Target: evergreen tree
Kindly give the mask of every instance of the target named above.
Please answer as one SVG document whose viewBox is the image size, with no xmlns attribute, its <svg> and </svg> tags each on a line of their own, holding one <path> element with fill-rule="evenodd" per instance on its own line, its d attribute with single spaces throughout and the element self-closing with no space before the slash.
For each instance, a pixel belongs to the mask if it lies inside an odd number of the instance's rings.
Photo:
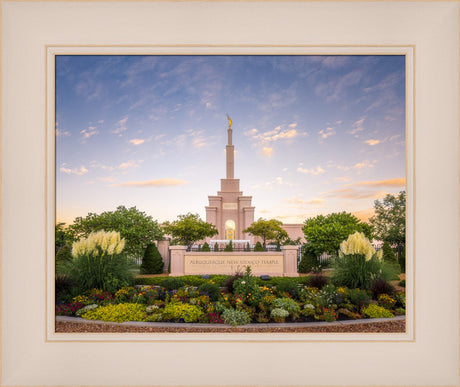
<svg viewBox="0 0 460 387">
<path fill-rule="evenodd" d="M 233 247 L 231 239 L 230 241 L 226 246 L 224 250 L 226 252 L 233 252 Z"/>
<path fill-rule="evenodd" d="M 206 242 L 205 242 L 202 247 L 201 250 L 203 252 L 209 252 L 211 251 L 210 248 L 209 244 Z"/>
<path fill-rule="evenodd" d="M 250 252 L 251 250 L 249 242 L 247 242 L 245 249 L 246 252 Z"/>
<path fill-rule="evenodd" d="M 320 263 L 316 255 L 312 249 L 307 247 L 305 251 L 299 264 L 298 272 L 303 273 L 308 273 L 312 271 L 316 268 L 320 266 Z"/>
<path fill-rule="evenodd" d="M 389 264 L 391 264 L 397 267 L 398 271 L 399 272 L 400 272 L 400 268 L 396 255 L 388 242 L 384 242 L 382 249 L 383 254 L 382 255 L 383 261 Z"/>
<path fill-rule="evenodd" d="M 214 245 L 214 252 L 218 252 L 219 251 L 219 247 L 217 241 Z"/>
<path fill-rule="evenodd" d="M 141 274 L 159 274 L 163 272 L 164 263 L 160 254 L 155 244 L 152 243 L 148 245 L 145 251 L 144 255 L 140 269 Z"/>
<path fill-rule="evenodd" d="M 255 246 L 254 249 L 255 252 L 261 252 L 265 251 L 265 250 L 261 243 L 258 241 Z"/>
</svg>

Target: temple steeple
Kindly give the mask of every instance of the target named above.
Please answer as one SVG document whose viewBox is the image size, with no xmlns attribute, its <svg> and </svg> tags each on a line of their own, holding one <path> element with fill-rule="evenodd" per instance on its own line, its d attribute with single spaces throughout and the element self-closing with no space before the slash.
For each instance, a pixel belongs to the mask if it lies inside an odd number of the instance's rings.
<svg viewBox="0 0 460 387">
<path fill-rule="evenodd" d="M 234 179 L 234 147 L 232 144 L 232 131 L 231 126 L 232 122 L 230 117 L 227 115 L 228 120 L 229 124 L 228 131 L 228 143 L 226 147 L 226 178 L 229 179 Z"/>
</svg>

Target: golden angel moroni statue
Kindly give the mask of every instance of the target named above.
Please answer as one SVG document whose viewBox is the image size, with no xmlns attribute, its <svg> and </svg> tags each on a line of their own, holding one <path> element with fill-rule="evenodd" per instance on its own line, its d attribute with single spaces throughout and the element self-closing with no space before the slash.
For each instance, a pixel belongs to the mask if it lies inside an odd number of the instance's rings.
<svg viewBox="0 0 460 387">
<path fill-rule="evenodd" d="M 232 121 L 228 114 L 227 115 L 227 116 L 229 124 L 229 128 L 231 128 Z"/>
</svg>

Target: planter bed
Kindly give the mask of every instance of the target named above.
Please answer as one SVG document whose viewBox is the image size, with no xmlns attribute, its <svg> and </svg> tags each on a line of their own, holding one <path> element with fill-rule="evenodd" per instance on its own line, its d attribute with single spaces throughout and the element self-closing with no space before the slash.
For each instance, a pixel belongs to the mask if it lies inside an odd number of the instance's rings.
<svg viewBox="0 0 460 387">
<path fill-rule="evenodd" d="M 80 318 L 61 316 L 56 316 L 56 333 L 63 333 L 174 333 L 304 333 L 313 332 L 320 333 L 332 332 L 341 333 L 405 333 L 405 316 L 399 316 L 389 319 L 374 319 L 339 321 L 333 322 L 289 323 L 250 324 L 243 326 L 234 327 L 224 324 L 155 323 L 143 322 L 127 322 L 119 323 L 87 320 Z"/>
</svg>

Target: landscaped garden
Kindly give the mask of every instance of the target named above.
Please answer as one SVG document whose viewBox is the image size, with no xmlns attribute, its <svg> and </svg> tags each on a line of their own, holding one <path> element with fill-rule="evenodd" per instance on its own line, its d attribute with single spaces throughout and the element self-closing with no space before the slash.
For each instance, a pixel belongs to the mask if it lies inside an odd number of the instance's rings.
<svg viewBox="0 0 460 387">
<path fill-rule="evenodd" d="M 125 242 L 118 232 L 98 231 L 72 244 L 72 259 L 67 262 L 61 270 L 67 274 L 56 277 L 56 315 L 80 317 L 84 319 L 116 322 L 131 321 L 224 324 L 238 326 L 253 323 L 305 322 L 387 318 L 405 314 L 405 300 L 404 283 L 398 281 L 399 265 L 384 259 L 381 251 L 377 252 L 363 233 L 356 232 L 341 243 L 338 256 L 334 259 L 329 269 L 313 268 L 308 275 L 294 278 L 278 277 L 255 277 L 248 266 L 244 273 L 236 273 L 231 276 L 220 275 L 200 276 L 136 278 L 132 262 L 123 253 Z"/>
</svg>

